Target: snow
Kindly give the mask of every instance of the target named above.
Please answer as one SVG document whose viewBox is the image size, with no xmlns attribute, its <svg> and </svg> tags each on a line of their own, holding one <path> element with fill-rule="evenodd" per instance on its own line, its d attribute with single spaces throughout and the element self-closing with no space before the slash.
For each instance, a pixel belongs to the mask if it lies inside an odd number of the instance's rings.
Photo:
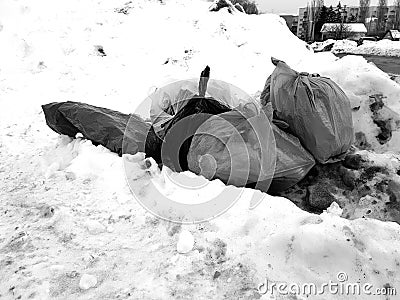
<svg viewBox="0 0 400 300">
<path fill-rule="evenodd" d="M 347 40 L 338 40 L 336 41 L 331 39 L 323 42 L 316 42 L 312 44 L 313 50 L 322 50 L 326 45 L 334 43 L 332 50 L 333 53 L 342 53 L 362 55 L 372 55 L 381 56 L 396 57 L 400 57 L 400 41 L 393 41 L 386 39 L 381 40 L 376 42 L 372 41 L 364 41 L 362 45 L 358 46 L 355 41 Z"/>
<path fill-rule="evenodd" d="M 333 202 L 330 207 L 326 210 L 326 212 L 340 217 L 342 215 L 343 211 L 340 207 L 336 202 Z"/>
<path fill-rule="evenodd" d="M 186 230 L 182 230 L 179 236 L 177 244 L 177 249 L 178 253 L 185 254 L 190 252 L 191 251 L 192 251 L 194 244 L 194 238 L 190 231 Z"/>
<path fill-rule="evenodd" d="M 322 28 L 321 31 L 321 32 L 325 33 L 330 32 L 337 30 L 338 26 L 342 25 L 345 26 L 345 27 L 348 32 L 359 33 L 367 33 L 367 29 L 363 23 L 342 23 L 344 24 L 336 23 L 325 23 Z"/>
<path fill-rule="evenodd" d="M 400 39 L 400 32 L 397 30 L 390 30 L 390 32 L 391 38 L 396 39 Z"/>
<path fill-rule="evenodd" d="M 164 1 L 139 0 L 132 2 L 87 0 L 54 1 L 43 0 L 34 4 L 27 0 L 0 3 L 0 42 L 3 46 L 0 57 L 0 131 L 0 254 L 0 297 L 6 299 L 127 299 L 165 299 L 258 298 L 257 287 L 267 279 L 273 282 L 322 284 L 336 279 L 338 272 L 346 272 L 350 282 L 371 283 L 378 289 L 388 285 L 400 289 L 400 225 L 366 218 L 350 220 L 340 217 L 340 209 L 334 205 L 319 216 L 301 210 L 288 200 L 247 189 L 230 188 L 239 194 L 236 204 L 223 215 L 206 223 L 184 226 L 193 237 L 181 237 L 181 225 L 158 219 L 144 209 L 131 193 L 125 177 L 126 163 L 136 172 L 131 178 L 140 188 L 141 196 L 153 200 L 155 182 L 167 193 L 198 202 L 224 187 L 220 181 L 209 181 L 199 193 L 183 194 L 166 180 L 178 175 L 167 169 L 145 171 L 143 154 L 121 158 L 100 146 L 95 147 L 88 141 L 58 136 L 46 126 L 40 105 L 54 101 L 80 101 L 130 113 L 156 88 L 175 80 L 197 77 L 206 64 L 211 67 L 211 77 L 231 83 L 257 97 L 272 69 L 271 56 L 284 60 L 294 68 L 331 77 L 347 92 L 354 106 L 361 106 L 354 116 L 356 130 L 363 130 L 374 149 L 376 158 L 387 162 L 386 152 L 398 153 L 400 136 L 397 130 L 389 144 L 381 145 L 375 139 L 377 128 L 368 109 L 370 94 L 383 93 L 385 104 L 394 112 L 399 113 L 400 87 L 389 76 L 359 57 L 336 58 L 332 53 L 315 54 L 291 33 L 282 19 L 272 14 L 258 15 L 230 14 L 226 11 L 212 13 L 208 11 L 210 2 L 174 0 Z M 264 199 L 255 209 L 249 204 L 256 195 Z M 193 249 L 184 256 L 176 251 L 183 241 L 184 250 Z M 324 299 L 342 299 L 341 295 L 324 295 Z M 273 296 L 277 299 L 293 299 L 289 296 Z M 98 51 L 100 45 L 105 55 Z"/>
<path fill-rule="evenodd" d="M 96 286 L 97 282 L 97 278 L 95 276 L 88 274 L 83 274 L 81 278 L 79 283 L 79 287 L 83 290 L 87 290 L 91 288 Z"/>
<path fill-rule="evenodd" d="M 88 220 L 85 225 L 89 233 L 96 235 L 97 234 L 103 233 L 106 229 L 101 223 L 95 220 Z"/>
</svg>

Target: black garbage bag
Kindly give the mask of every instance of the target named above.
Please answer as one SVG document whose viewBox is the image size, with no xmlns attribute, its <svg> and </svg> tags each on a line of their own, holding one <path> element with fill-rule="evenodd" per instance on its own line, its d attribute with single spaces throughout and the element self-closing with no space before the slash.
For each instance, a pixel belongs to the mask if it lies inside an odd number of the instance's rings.
<svg viewBox="0 0 400 300">
<path fill-rule="evenodd" d="M 178 172 L 186 171 L 189 170 L 187 158 L 193 136 L 202 124 L 209 118 L 214 115 L 230 111 L 231 109 L 218 101 L 211 98 L 199 97 L 195 97 L 187 101 L 186 105 L 181 109 L 177 113 L 174 117 L 163 125 L 165 139 L 164 137 L 163 151 L 162 155 L 167 166 Z"/>
<path fill-rule="evenodd" d="M 72 137 L 75 137 L 78 132 L 79 134 L 79 129 L 72 124 L 58 109 L 66 102 L 53 102 L 55 103 L 50 103 L 42 106 L 46 121 L 46 124 L 54 131 L 60 134 L 65 135 Z"/>
<path fill-rule="evenodd" d="M 92 141 L 94 145 L 101 145 L 121 156 L 124 154 L 135 154 L 138 152 L 145 152 L 147 157 L 153 157 L 158 163 L 161 159 L 160 153 L 162 141 L 155 133 L 151 124 L 144 121 L 140 116 L 133 114 L 124 114 L 120 112 L 83 103 L 67 101 L 69 102 L 53 103 L 47 104 L 42 106 L 45 116 L 47 125 L 57 133 L 75 137 L 77 133 L 81 133 L 84 138 Z"/>
</svg>

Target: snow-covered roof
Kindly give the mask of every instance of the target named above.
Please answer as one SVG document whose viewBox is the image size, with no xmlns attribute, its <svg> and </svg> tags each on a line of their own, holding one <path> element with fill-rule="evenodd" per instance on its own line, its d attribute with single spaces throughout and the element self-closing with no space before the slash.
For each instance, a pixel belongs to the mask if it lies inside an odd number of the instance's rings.
<svg viewBox="0 0 400 300">
<path fill-rule="evenodd" d="M 378 18 L 374 17 L 369 17 L 364 20 L 367 22 L 372 22 L 377 21 Z"/>
<path fill-rule="evenodd" d="M 367 33 L 367 29 L 363 23 L 343 23 L 343 24 L 348 30 L 348 31 L 352 32 Z M 331 32 L 336 30 L 338 26 L 339 26 L 343 25 L 340 23 L 325 23 L 322 28 L 321 31 L 323 33 Z"/>
<path fill-rule="evenodd" d="M 391 37 L 395 39 L 400 39 L 400 32 L 397 30 L 390 30 Z"/>
</svg>

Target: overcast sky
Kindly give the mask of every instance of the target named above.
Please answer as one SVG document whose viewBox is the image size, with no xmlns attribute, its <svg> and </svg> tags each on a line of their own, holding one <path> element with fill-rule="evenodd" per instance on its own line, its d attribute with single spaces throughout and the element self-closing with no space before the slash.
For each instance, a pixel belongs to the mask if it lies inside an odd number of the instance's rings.
<svg viewBox="0 0 400 300">
<path fill-rule="evenodd" d="M 271 12 L 279 14 L 284 13 L 294 14 L 298 14 L 298 7 L 306 7 L 307 3 L 307 0 L 255 0 L 255 1 L 262 12 Z M 341 0 L 342 5 L 359 5 L 359 0 Z M 331 5 L 336 6 L 339 0 L 325 0 L 325 5 Z M 371 0 L 371 5 L 375 5 L 379 0 Z M 389 6 L 394 0 L 388 0 Z"/>
</svg>

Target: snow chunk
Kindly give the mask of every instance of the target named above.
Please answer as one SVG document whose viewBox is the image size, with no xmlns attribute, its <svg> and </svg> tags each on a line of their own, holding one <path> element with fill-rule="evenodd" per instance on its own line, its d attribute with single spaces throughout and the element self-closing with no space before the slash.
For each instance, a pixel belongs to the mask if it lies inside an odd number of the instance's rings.
<svg viewBox="0 0 400 300">
<path fill-rule="evenodd" d="M 105 232 L 106 228 L 98 221 L 94 220 L 88 220 L 85 225 L 85 226 L 89 233 L 94 235 L 99 234 Z"/>
<path fill-rule="evenodd" d="M 335 202 L 334 202 L 330 205 L 331 206 L 327 208 L 326 212 L 330 214 L 332 214 L 337 216 L 341 216 L 343 212 L 343 208 L 342 210 L 339 205 Z"/>
<path fill-rule="evenodd" d="M 178 253 L 184 254 L 188 253 L 193 249 L 194 243 L 194 238 L 192 234 L 187 230 L 182 230 L 179 236 L 178 242 L 177 245 L 177 249 Z"/>
<path fill-rule="evenodd" d="M 97 278 L 93 275 L 87 274 L 83 274 L 81 278 L 79 283 L 79 287 L 83 290 L 87 290 L 91 288 L 96 286 L 97 282 Z"/>
</svg>

